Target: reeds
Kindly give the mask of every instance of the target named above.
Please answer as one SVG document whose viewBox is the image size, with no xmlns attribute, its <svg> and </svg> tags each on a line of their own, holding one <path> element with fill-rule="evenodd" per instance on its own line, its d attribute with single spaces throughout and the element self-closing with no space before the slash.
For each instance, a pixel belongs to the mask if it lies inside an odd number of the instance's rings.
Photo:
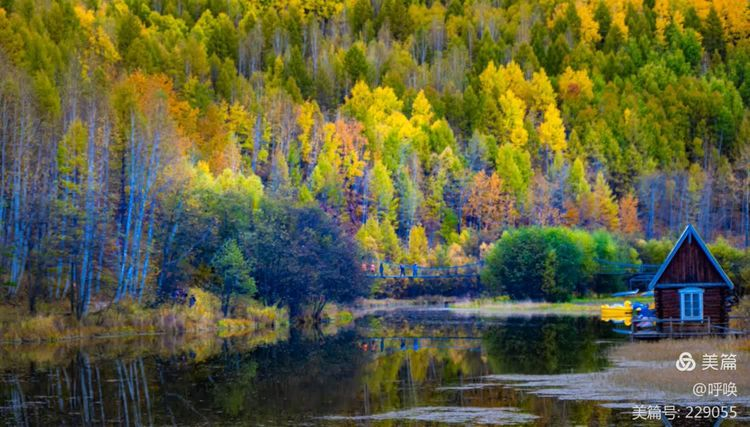
<svg viewBox="0 0 750 427">
<path fill-rule="evenodd" d="M 245 301 L 233 312 L 231 318 L 222 318 L 220 299 L 213 294 L 197 288 L 188 291 L 193 304 L 177 304 L 148 307 L 128 299 L 92 314 L 79 321 L 62 307 L 44 307 L 50 311 L 46 314 L 30 315 L 19 308 L 0 305 L 0 342 L 33 342 L 56 341 L 85 337 L 163 333 L 177 335 L 186 333 L 213 331 L 237 333 L 279 328 L 288 324 L 288 315 L 286 310 L 275 306 L 267 307 L 253 300 Z"/>
</svg>

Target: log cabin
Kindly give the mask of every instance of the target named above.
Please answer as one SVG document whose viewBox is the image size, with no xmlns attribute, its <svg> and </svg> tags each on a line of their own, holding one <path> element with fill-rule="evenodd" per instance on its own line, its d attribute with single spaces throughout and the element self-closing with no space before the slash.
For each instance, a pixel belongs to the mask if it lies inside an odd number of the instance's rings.
<svg viewBox="0 0 750 427">
<path fill-rule="evenodd" d="M 733 284 L 692 225 L 688 225 L 671 251 L 649 284 L 649 290 L 654 291 L 656 316 L 660 321 L 657 328 L 663 333 L 687 333 L 693 331 L 711 329 L 712 325 L 728 325 L 729 300 L 733 294 Z"/>
</svg>

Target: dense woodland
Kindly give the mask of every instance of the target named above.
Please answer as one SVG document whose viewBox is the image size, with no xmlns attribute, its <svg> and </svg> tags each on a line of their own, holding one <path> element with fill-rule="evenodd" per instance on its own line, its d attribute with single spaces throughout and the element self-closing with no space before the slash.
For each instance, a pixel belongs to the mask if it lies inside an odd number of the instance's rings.
<svg viewBox="0 0 750 427">
<path fill-rule="evenodd" d="M 70 300 L 80 317 L 97 301 L 159 300 L 190 284 L 214 289 L 223 294 L 256 294 L 268 304 L 304 298 L 347 299 L 363 291 L 345 285 L 370 258 L 438 266 L 474 261 L 505 230 L 528 225 L 603 230 L 627 240 L 670 238 L 692 222 L 708 241 L 722 237 L 737 248 L 750 246 L 750 11 L 747 2 L 732 0 L 452 0 L 447 2 L 408 0 L 113 0 L 0 0 L 0 242 L 2 274 L 9 300 Z"/>
</svg>

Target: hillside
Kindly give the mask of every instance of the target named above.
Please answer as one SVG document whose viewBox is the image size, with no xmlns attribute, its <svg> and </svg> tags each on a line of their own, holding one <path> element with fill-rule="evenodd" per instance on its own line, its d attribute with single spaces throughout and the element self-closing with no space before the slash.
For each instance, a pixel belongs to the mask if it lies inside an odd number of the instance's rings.
<svg viewBox="0 0 750 427">
<path fill-rule="evenodd" d="M 692 222 L 708 241 L 722 237 L 735 246 L 750 246 L 750 10 L 746 2 L 730 0 L 427 1 L 391 0 L 242 0 L 78 1 L 0 0 L 0 270 L 10 294 L 58 300 L 68 295 L 83 315 L 94 294 L 117 301 L 126 296 L 149 299 L 170 294 L 185 283 L 221 283 L 219 293 L 256 293 L 269 304 L 301 297 L 284 289 L 303 285 L 288 275 L 310 275 L 341 288 L 363 260 L 377 258 L 423 264 L 460 263 L 474 258 L 505 229 L 531 225 L 604 229 L 627 240 L 669 238 Z M 276 270 L 281 252 L 296 259 L 343 259 L 348 270 L 291 268 L 287 276 Z M 229 265 L 241 272 L 230 278 L 216 267 Z"/>
</svg>

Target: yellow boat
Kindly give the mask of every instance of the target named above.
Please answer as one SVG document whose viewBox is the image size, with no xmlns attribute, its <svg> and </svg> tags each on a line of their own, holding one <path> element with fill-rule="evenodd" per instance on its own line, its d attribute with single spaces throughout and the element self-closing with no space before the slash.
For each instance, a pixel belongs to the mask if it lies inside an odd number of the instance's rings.
<svg viewBox="0 0 750 427">
<path fill-rule="evenodd" d="M 620 318 L 631 317 L 633 311 L 632 307 L 632 303 L 628 300 L 621 304 L 605 305 L 601 305 L 601 316 L 603 319 L 608 318 Z"/>
<path fill-rule="evenodd" d="M 632 316 L 628 315 L 626 316 L 619 316 L 613 317 L 603 316 L 602 315 L 601 320 L 615 323 L 619 324 L 623 324 L 626 326 L 630 326 L 632 322 Z"/>
</svg>

